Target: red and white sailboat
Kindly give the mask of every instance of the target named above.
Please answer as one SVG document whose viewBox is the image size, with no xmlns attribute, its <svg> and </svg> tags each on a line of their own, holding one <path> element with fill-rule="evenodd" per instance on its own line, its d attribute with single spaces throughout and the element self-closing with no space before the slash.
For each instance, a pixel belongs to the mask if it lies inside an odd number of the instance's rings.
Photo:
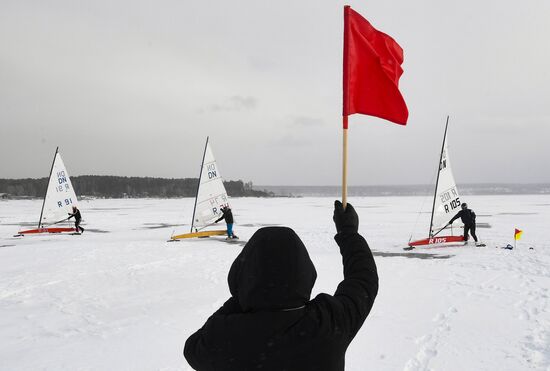
<svg viewBox="0 0 550 371">
<path fill-rule="evenodd" d="M 447 132 L 449 117 L 447 117 L 441 152 L 439 162 L 431 216 L 429 232 L 428 237 L 423 239 L 413 241 L 409 241 L 407 249 L 418 247 L 425 247 L 435 245 L 443 245 L 463 243 L 464 239 L 463 235 L 453 235 L 453 229 L 461 230 L 459 224 L 461 225 L 460 219 L 455 222 L 455 228 L 448 227 L 447 223 L 460 209 L 461 201 L 451 168 L 447 147 Z"/>
<path fill-rule="evenodd" d="M 51 168 L 47 187 L 44 199 L 37 228 L 19 231 L 18 236 L 34 234 L 57 233 L 73 233 L 77 232 L 74 227 L 62 226 L 58 224 L 68 219 L 68 213 L 72 213 L 72 207 L 77 205 L 77 198 L 69 176 L 57 147 Z"/>
</svg>

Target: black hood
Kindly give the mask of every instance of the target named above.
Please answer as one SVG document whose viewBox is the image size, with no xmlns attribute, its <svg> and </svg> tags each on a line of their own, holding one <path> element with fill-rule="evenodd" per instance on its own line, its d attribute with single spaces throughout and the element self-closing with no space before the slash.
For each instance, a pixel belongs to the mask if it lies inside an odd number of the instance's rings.
<svg viewBox="0 0 550 371">
<path fill-rule="evenodd" d="M 292 229 L 285 227 L 268 227 L 260 229 L 254 234 L 233 263 L 229 272 L 228 281 L 231 294 L 237 299 L 241 308 L 245 311 L 286 309 L 300 307 L 309 301 L 312 289 L 317 276 L 315 268 L 303 243 Z"/>
</svg>

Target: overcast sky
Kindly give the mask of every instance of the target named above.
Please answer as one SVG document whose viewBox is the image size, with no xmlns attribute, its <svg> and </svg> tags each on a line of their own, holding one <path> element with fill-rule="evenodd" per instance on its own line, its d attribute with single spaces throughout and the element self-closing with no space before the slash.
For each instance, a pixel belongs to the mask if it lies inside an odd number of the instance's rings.
<svg viewBox="0 0 550 371">
<path fill-rule="evenodd" d="M 1 0 L 0 11 L 0 178 L 47 177 L 55 147 L 59 146 L 70 175 L 88 174 L 175 177 L 198 177 L 205 138 L 208 134 L 223 178 L 240 179 L 264 185 L 337 185 L 341 177 L 341 136 L 343 1 L 133 1 L 54 1 Z M 374 117 L 355 115 L 350 118 L 349 185 L 404 184 L 429 184 L 434 178 L 447 113 L 451 116 L 448 138 L 450 155 L 457 183 L 498 182 L 550 182 L 550 0 L 500 1 L 347 1 L 378 29 L 393 36 L 404 49 L 405 59 L 400 86 L 410 112 L 408 126 L 402 127 Z"/>
</svg>

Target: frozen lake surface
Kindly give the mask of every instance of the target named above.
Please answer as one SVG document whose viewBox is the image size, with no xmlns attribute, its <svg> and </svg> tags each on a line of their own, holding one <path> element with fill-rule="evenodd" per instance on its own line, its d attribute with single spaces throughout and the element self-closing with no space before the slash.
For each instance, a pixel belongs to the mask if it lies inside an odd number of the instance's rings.
<svg viewBox="0 0 550 371">
<path fill-rule="evenodd" d="M 248 238 L 261 226 L 285 225 L 294 229 L 303 240 L 317 269 L 318 277 L 312 296 L 320 292 L 332 293 L 342 278 L 341 256 L 333 239 L 332 198 L 239 198 L 231 200 L 236 220 L 235 233 L 242 239 L 236 244 L 213 238 L 166 243 L 173 231 L 187 232 L 194 199 L 159 200 L 155 199 L 93 200 L 80 202 L 86 232 L 80 236 L 63 235 L 12 237 L 21 226 L 36 225 L 42 200 L 0 201 L 0 370 L 191 370 L 182 355 L 183 343 L 229 296 L 226 279 L 230 265 Z M 346 370 L 550 370 L 550 243 L 546 235 L 550 222 L 550 195 L 468 196 L 466 201 L 478 215 L 478 235 L 488 246 L 483 248 L 468 246 L 402 251 L 410 237 L 427 237 L 431 197 L 379 197 L 350 199 L 360 216 L 360 231 L 374 251 L 380 277 L 380 289 L 373 310 L 347 352 Z M 525 232 L 514 251 L 495 248 L 513 244 L 514 227 Z"/>
</svg>

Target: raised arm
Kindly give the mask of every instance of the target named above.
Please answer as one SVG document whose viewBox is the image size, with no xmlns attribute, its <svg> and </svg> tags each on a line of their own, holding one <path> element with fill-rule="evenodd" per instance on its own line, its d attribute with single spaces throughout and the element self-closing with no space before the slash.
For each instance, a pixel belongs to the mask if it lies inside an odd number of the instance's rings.
<svg viewBox="0 0 550 371">
<path fill-rule="evenodd" d="M 345 211 L 340 201 L 335 201 L 334 220 L 337 231 L 335 239 L 339 246 L 343 261 L 344 279 L 338 286 L 334 296 L 336 303 L 336 313 L 341 316 L 346 329 L 351 336 L 355 335 L 370 312 L 377 294 L 379 281 L 375 261 L 368 245 L 364 238 L 358 234 L 359 219 L 352 205 L 348 203 Z"/>
</svg>

